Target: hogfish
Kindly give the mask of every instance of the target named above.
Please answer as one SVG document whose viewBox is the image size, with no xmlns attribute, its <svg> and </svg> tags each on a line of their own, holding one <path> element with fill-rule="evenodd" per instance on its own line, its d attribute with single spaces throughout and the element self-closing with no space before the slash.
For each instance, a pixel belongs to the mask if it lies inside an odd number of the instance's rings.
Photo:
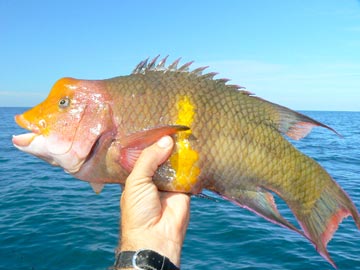
<svg viewBox="0 0 360 270">
<path fill-rule="evenodd" d="M 39 157 L 56 166 L 60 166 L 76 178 L 90 182 L 96 192 L 100 192 L 105 183 L 123 183 L 143 149 L 165 135 L 171 135 L 177 143 L 172 155 L 157 171 L 154 181 L 159 190 L 198 194 L 204 189 L 208 189 L 237 204 L 252 211 L 270 221 L 297 232 L 311 241 L 319 253 L 335 267 L 335 263 L 330 257 L 326 247 L 343 218 L 351 215 L 360 229 L 360 220 L 358 211 L 348 196 L 323 168 L 314 160 L 298 151 L 284 135 L 296 140 L 303 138 L 317 125 L 335 131 L 328 126 L 297 112 L 258 97 L 239 86 L 229 84 L 227 79 L 214 79 L 215 73 L 203 73 L 205 66 L 190 70 L 191 61 L 179 67 L 179 59 L 167 67 L 165 58 L 159 62 L 157 57 L 150 61 L 146 60 L 139 63 L 131 74 L 103 80 L 82 80 L 71 78 L 63 78 L 56 82 L 45 101 L 21 115 L 15 117 L 17 124 L 32 132 L 12 137 L 14 145 L 21 150 Z M 286 202 L 299 223 L 299 228 L 289 222 L 277 210 L 273 195 L 277 195 Z"/>
</svg>

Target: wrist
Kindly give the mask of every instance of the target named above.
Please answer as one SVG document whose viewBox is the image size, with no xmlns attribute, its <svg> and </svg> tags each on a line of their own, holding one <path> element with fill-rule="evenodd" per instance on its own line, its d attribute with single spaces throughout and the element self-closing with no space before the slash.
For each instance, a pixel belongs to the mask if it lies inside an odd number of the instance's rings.
<svg viewBox="0 0 360 270">
<path fill-rule="evenodd" d="M 168 258 L 174 264 L 179 267 L 181 254 L 182 244 L 168 239 L 159 238 L 153 235 L 147 235 L 143 233 L 136 233 L 135 236 L 127 235 L 123 235 L 121 239 L 120 247 L 119 251 L 135 251 L 139 250 L 146 249 L 152 250 Z M 142 237 L 138 237 L 139 234 Z"/>
</svg>

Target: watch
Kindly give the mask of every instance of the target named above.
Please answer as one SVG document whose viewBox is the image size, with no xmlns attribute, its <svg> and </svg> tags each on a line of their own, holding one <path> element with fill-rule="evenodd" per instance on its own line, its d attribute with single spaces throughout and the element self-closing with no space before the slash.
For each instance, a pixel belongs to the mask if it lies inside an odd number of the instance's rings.
<svg viewBox="0 0 360 270">
<path fill-rule="evenodd" d="M 143 249 L 136 251 L 122 251 L 116 255 L 116 260 L 114 265 L 114 269 L 133 268 L 139 270 L 181 270 L 177 266 L 172 263 L 168 258 L 154 251 L 145 249 Z"/>
</svg>

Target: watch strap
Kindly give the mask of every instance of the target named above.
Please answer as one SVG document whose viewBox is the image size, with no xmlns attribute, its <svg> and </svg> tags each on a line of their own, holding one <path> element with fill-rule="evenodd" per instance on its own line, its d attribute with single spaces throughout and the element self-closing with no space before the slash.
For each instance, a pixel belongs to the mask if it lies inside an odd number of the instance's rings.
<svg viewBox="0 0 360 270">
<path fill-rule="evenodd" d="M 134 251 L 123 251 L 116 254 L 116 258 L 114 266 L 114 269 L 128 268 L 132 268 L 133 267 L 132 263 L 132 259 L 135 253 Z"/>
<path fill-rule="evenodd" d="M 145 270 L 179 270 L 179 268 L 175 265 L 166 257 L 156 252 L 151 250 L 143 249 L 144 250 L 132 251 L 123 251 L 117 254 L 114 269 L 131 268 Z"/>
</svg>

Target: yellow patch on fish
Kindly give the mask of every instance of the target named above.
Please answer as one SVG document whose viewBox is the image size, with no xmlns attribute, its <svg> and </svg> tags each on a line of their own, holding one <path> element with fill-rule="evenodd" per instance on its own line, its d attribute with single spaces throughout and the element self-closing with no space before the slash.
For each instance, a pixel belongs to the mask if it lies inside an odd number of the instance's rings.
<svg viewBox="0 0 360 270">
<path fill-rule="evenodd" d="M 170 161 L 172 166 L 176 173 L 175 178 L 173 185 L 177 188 L 182 189 L 186 192 L 190 192 L 193 186 L 196 184 L 198 175 L 200 174 L 200 170 L 196 163 L 198 161 L 199 157 L 198 153 L 193 149 L 191 147 L 189 140 L 191 133 L 191 129 L 184 132 L 180 132 L 178 135 L 176 144 L 177 146 L 177 152 L 171 156 Z M 187 126 L 191 128 L 194 118 L 195 108 L 188 96 L 182 96 L 177 103 L 178 115 L 177 119 L 176 124 L 181 125 Z"/>
</svg>

